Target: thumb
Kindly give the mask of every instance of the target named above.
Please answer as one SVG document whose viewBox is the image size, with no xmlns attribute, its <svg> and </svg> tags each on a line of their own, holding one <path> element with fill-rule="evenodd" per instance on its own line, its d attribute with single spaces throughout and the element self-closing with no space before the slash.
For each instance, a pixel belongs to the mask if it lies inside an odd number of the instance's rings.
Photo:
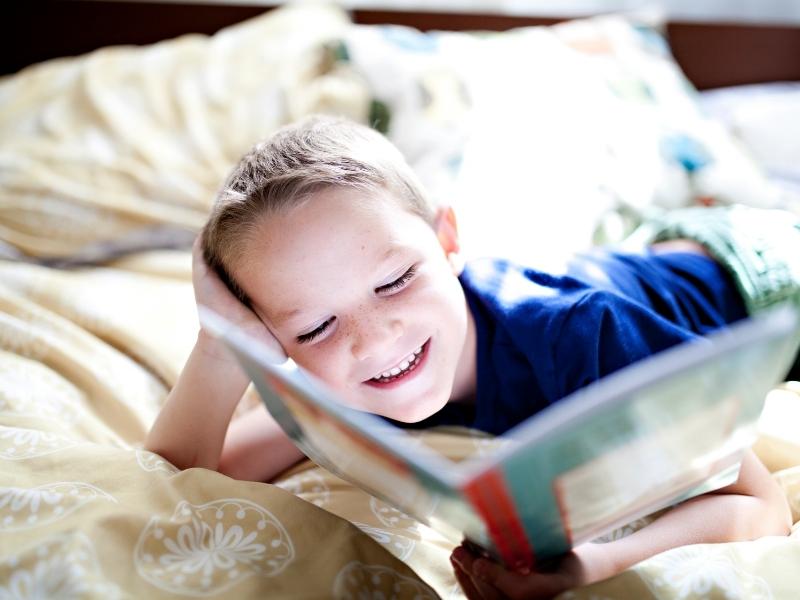
<svg viewBox="0 0 800 600">
<path fill-rule="evenodd" d="M 564 575 L 559 573 L 542 573 L 534 572 L 526 574 L 510 571 L 498 564 L 485 558 L 477 558 L 473 564 L 473 574 L 477 579 L 494 587 L 507 597 L 512 599 L 523 598 L 528 599 L 551 598 L 569 588 L 569 583 Z"/>
</svg>

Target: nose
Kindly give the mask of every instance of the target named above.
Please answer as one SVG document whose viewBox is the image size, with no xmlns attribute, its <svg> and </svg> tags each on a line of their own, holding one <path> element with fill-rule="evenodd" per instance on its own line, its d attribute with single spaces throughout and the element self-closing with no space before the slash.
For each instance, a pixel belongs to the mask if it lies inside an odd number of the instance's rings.
<svg viewBox="0 0 800 600">
<path fill-rule="evenodd" d="M 389 319 L 382 322 L 370 321 L 354 326 L 351 349 L 353 355 L 357 360 L 361 361 L 381 355 L 382 351 L 392 346 L 403 334 L 403 326 L 399 319 Z"/>
</svg>

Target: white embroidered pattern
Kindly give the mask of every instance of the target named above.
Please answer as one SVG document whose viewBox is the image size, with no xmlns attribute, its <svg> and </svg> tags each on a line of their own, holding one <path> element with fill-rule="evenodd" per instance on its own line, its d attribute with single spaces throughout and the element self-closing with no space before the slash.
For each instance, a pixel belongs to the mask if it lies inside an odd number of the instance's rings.
<svg viewBox="0 0 800 600">
<path fill-rule="evenodd" d="M 101 598 L 112 600 L 124 597 L 118 586 L 107 580 L 103 574 L 92 543 L 84 533 L 76 532 L 54 536 L 22 554 L 8 557 L 0 563 L 0 598 L 13 600 L 55 598 L 62 600 L 90 598 Z"/>
<path fill-rule="evenodd" d="M 683 598 L 696 597 L 704 598 L 712 596 L 733 599 L 746 598 L 753 600 L 767 600 L 772 598 L 770 588 L 764 579 L 741 568 L 726 548 L 718 548 L 712 545 L 700 545 L 677 548 L 653 558 L 645 564 L 649 567 L 657 570 L 658 576 L 648 582 L 657 597 Z"/>
<path fill-rule="evenodd" d="M 0 459 L 11 460 L 20 460 L 38 457 L 70 448 L 87 444 L 87 442 L 80 441 L 61 434 L 30 429 L 0 426 Z"/>
<path fill-rule="evenodd" d="M 203 596 L 216 594 L 251 576 L 271 577 L 277 575 L 293 561 L 295 553 L 291 538 L 279 520 L 271 513 L 262 507 L 244 499 L 222 499 L 197 506 L 181 500 L 169 521 L 156 516 L 150 521 L 140 536 L 134 552 L 135 566 L 140 575 L 154 585 L 170 592 L 193 596 Z"/>
<path fill-rule="evenodd" d="M 146 472 L 160 472 L 171 475 L 180 471 L 174 466 L 159 455 L 152 452 L 141 450 L 135 450 L 135 454 L 138 465 Z"/>
<path fill-rule="evenodd" d="M 384 526 L 396 529 L 406 529 L 415 531 L 418 524 L 417 521 L 405 513 L 397 509 L 374 497 L 370 497 L 370 509 L 377 518 Z"/>
<path fill-rule="evenodd" d="M 374 527 L 360 522 L 353 522 L 359 529 L 384 546 L 394 555 L 402 560 L 407 559 L 413 551 L 416 545 L 416 541 L 411 539 L 404 535 Z"/>
<path fill-rule="evenodd" d="M 83 394 L 71 383 L 45 366 L 6 352 L 0 352 L 0 411 L 12 413 L 28 417 L 43 418 L 63 424 L 70 425 L 77 421 L 82 410 Z"/>
<path fill-rule="evenodd" d="M 117 502 L 111 495 L 88 483 L 76 482 L 55 482 L 31 488 L 9 487 L 0 487 L 0 531 L 14 531 L 48 524 L 65 517 L 87 503 L 98 500 Z"/>
<path fill-rule="evenodd" d="M 313 470 L 309 470 L 294 475 L 276 484 L 279 487 L 320 507 L 327 505 L 330 499 L 330 489 L 324 478 L 320 474 Z"/>
<path fill-rule="evenodd" d="M 381 565 L 368 565 L 355 560 L 344 566 L 337 575 L 334 581 L 332 597 L 343 600 L 390 600 L 411 597 L 417 600 L 433 600 L 439 597 L 432 589 L 422 582 L 401 574 L 391 568 Z"/>
</svg>

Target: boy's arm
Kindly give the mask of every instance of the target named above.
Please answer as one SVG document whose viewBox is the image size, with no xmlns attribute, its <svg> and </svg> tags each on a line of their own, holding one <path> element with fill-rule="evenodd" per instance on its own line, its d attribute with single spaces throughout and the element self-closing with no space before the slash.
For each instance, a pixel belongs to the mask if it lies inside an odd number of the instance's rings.
<svg viewBox="0 0 800 600">
<path fill-rule="evenodd" d="M 768 471 L 752 451 L 748 450 L 743 458 L 737 482 L 724 488 L 689 500 L 669 511 L 649 525 L 629 536 L 607 544 L 593 545 L 610 559 L 609 574 L 605 574 L 602 578 L 618 573 L 639 562 L 656 554 L 678 546 L 701 543 L 718 543 L 751 540 L 770 535 L 787 536 L 792 527 L 791 511 L 780 486 L 773 480 Z"/>
<path fill-rule="evenodd" d="M 229 426 L 233 412 L 247 387 L 249 380 L 236 362 L 217 341 L 201 332 L 187 362 L 145 441 L 145 448 L 161 455 L 179 468 L 201 467 L 218 470 L 237 478 L 265 481 L 301 458 L 301 454 L 263 408 L 260 413 L 253 411 Z"/>
<path fill-rule="evenodd" d="M 201 330 L 190 356 L 145 441 L 146 448 L 163 456 L 178 468 L 202 467 L 219 470 L 236 478 L 265 482 L 303 456 L 263 408 L 231 423 L 231 417 L 249 382 L 248 377 L 220 341 Z M 282 354 L 284 350 L 259 318 L 235 297 L 204 260 L 201 239 L 199 235 L 192 248 L 192 281 L 197 303 L 207 307 L 235 323 L 244 331 Z"/>
<path fill-rule="evenodd" d="M 219 471 L 236 479 L 259 481 L 269 481 L 285 469 L 302 459 L 304 455 L 286 435 L 262 403 L 242 416 L 235 419 L 229 427 L 218 466 Z"/>
<path fill-rule="evenodd" d="M 457 548 L 452 557 L 458 577 L 469 596 L 475 598 L 541 598 L 550 597 L 567 589 L 608 578 L 643 560 L 662 552 L 682 545 L 750 540 L 769 535 L 787 535 L 791 527 L 791 514 L 784 495 L 767 470 L 749 450 L 744 457 L 737 482 L 720 490 L 691 499 L 671 510 L 649 525 L 627 537 L 604 544 L 587 543 L 576 548 L 564 559 L 555 572 L 526 574 L 509 571 L 486 559 L 472 557 L 464 547 Z"/>
</svg>

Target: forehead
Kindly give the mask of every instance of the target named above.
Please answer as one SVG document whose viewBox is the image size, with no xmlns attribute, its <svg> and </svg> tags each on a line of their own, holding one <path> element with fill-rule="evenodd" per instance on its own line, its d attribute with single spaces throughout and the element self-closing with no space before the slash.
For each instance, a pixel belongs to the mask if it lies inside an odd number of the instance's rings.
<svg viewBox="0 0 800 600">
<path fill-rule="evenodd" d="M 337 189 L 323 192 L 296 206 L 263 219 L 248 246 L 235 276 L 258 310 L 272 322 L 290 312 L 314 308 L 327 299 L 332 301 L 352 288 L 373 285 L 374 279 L 389 275 L 380 271 L 388 269 L 404 255 L 424 253 L 436 239 L 432 229 L 421 217 L 412 213 L 386 193 L 382 198 L 356 191 Z"/>
</svg>

